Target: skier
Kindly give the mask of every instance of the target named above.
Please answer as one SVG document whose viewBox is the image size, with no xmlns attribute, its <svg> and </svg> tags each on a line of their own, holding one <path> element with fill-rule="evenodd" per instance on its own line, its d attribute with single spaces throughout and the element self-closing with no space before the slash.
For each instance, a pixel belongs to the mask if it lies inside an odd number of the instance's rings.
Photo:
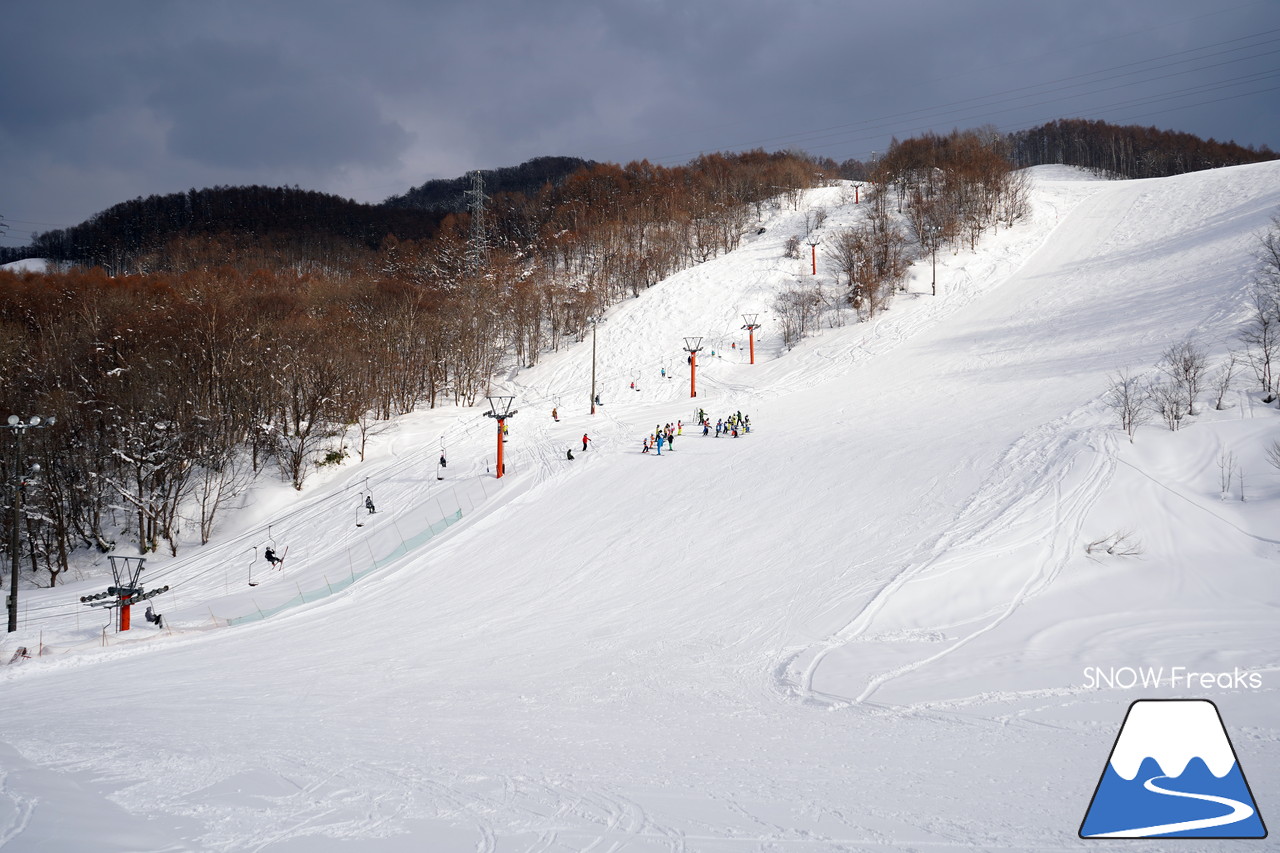
<svg viewBox="0 0 1280 853">
<path fill-rule="evenodd" d="M 660 372 L 661 372 L 661 376 L 662 378 L 666 378 L 666 372 L 665 367 L 663 367 Z"/>
<path fill-rule="evenodd" d="M 582 440 L 582 449 L 585 453 L 588 447 L 588 443 L 590 440 L 587 434 L 584 433 Z"/>
<path fill-rule="evenodd" d="M 602 405 L 601 399 L 599 394 L 596 394 L 594 400 L 595 404 L 599 406 L 600 405 Z"/>
<path fill-rule="evenodd" d="M 662 448 L 664 440 L 663 435 L 660 431 L 657 435 L 656 439 L 657 455 L 661 455 Z"/>
<path fill-rule="evenodd" d="M 273 567 L 282 562 L 282 558 L 277 557 L 272 547 L 267 547 L 264 552 L 264 556 Z"/>
<path fill-rule="evenodd" d="M 644 437 L 642 453 L 647 454 L 651 451 L 649 436 Z"/>
<path fill-rule="evenodd" d="M 558 422 L 558 412 L 557 408 L 553 408 L 551 414 L 554 421 Z"/>
<path fill-rule="evenodd" d="M 575 459 L 575 458 L 570 447 L 567 451 L 567 460 L 571 461 Z"/>
<path fill-rule="evenodd" d="M 149 604 L 143 616 L 148 623 L 154 623 L 158 629 L 163 627 L 162 616 L 154 612 L 152 607 Z"/>
<path fill-rule="evenodd" d="M 439 464 L 441 468 L 447 467 L 447 461 L 445 455 L 442 453 L 439 460 Z"/>
<path fill-rule="evenodd" d="M 375 506 L 372 500 L 371 495 L 367 495 L 364 501 L 364 505 L 370 514 L 374 514 L 376 511 Z"/>
<path fill-rule="evenodd" d="M 631 389 L 633 390 L 637 390 L 634 381 L 632 381 L 630 385 Z"/>
<path fill-rule="evenodd" d="M 703 434 L 705 438 L 710 432 L 710 425 L 709 421 L 703 421 Z"/>
</svg>

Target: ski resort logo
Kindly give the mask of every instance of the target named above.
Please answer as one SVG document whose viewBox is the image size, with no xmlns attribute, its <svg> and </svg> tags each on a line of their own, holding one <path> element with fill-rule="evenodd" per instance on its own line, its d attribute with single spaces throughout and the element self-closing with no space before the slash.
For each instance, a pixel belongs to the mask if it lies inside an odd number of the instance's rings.
<svg viewBox="0 0 1280 853">
<path fill-rule="evenodd" d="M 1079 831 L 1080 838 L 1159 838 L 1177 837 L 1261 839 L 1268 835 L 1215 704 L 1207 700 L 1138 700 L 1131 704 Z"/>
</svg>

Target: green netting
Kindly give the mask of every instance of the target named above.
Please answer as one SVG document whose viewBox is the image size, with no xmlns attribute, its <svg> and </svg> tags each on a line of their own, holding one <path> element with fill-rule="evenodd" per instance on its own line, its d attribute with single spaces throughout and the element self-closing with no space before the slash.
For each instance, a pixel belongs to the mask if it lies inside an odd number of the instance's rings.
<svg viewBox="0 0 1280 853">
<path fill-rule="evenodd" d="M 261 620 L 277 614 L 287 609 L 324 598 L 346 588 L 370 573 L 395 561 L 420 547 L 433 537 L 462 518 L 462 510 L 460 510 L 429 526 L 424 530 L 402 542 L 388 554 L 380 558 L 375 558 L 370 566 L 358 572 L 353 571 L 336 581 L 329 581 L 326 577 L 326 586 L 307 592 L 303 592 L 283 603 L 264 610 L 260 608 L 254 613 L 227 619 L 229 626 Z"/>
</svg>

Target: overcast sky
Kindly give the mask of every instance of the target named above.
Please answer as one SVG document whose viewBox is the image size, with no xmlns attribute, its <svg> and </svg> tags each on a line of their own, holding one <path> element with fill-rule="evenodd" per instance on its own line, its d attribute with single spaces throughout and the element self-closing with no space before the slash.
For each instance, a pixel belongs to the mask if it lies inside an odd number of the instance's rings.
<svg viewBox="0 0 1280 853">
<path fill-rule="evenodd" d="M 1155 126 L 1280 150 L 1280 3 L 1275 0 L 884 0 L 594 0 L 420 0 L 198 0 L 31 0 L 5 4 L 0 69 L 0 214 L 10 227 L 4 245 L 22 245 L 33 232 L 73 225 L 122 200 L 218 185 L 295 185 L 374 202 L 428 180 L 517 163 L 538 155 L 567 155 L 621 163 L 645 158 L 669 166 L 715 150 L 798 148 L 840 160 L 884 150 L 891 137 L 991 124 L 1010 131 L 1069 116 Z"/>
</svg>

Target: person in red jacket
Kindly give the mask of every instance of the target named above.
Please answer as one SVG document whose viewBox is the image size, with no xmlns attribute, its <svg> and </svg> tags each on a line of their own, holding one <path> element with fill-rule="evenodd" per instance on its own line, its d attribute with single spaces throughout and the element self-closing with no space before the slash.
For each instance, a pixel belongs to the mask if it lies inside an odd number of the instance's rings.
<svg viewBox="0 0 1280 853">
<path fill-rule="evenodd" d="M 582 440 L 582 448 L 584 452 L 588 447 L 588 443 L 590 440 L 587 434 L 584 434 Z"/>
</svg>

